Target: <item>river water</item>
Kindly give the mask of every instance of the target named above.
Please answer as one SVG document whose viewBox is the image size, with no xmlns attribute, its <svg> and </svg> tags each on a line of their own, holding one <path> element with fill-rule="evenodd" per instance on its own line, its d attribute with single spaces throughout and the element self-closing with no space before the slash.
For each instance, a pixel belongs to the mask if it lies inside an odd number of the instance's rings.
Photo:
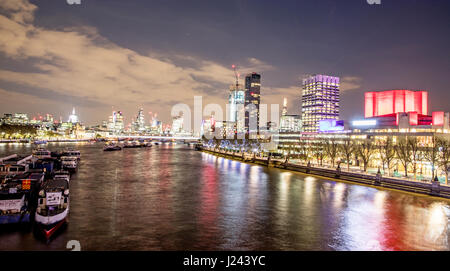
<svg viewBox="0 0 450 271">
<path fill-rule="evenodd" d="M 46 147 L 52 151 L 72 147 L 79 149 L 83 154 L 78 172 L 72 176 L 70 187 L 70 220 L 67 228 L 62 231 L 48 244 L 34 238 L 33 233 L 13 228 L 0 228 L 0 250 L 65 250 L 68 240 L 78 240 L 82 250 L 450 250 L 450 201 L 328 180 L 297 173 L 237 162 L 194 151 L 191 147 L 182 144 L 172 145 L 165 144 L 146 149 L 126 149 L 116 152 L 102 152 L 102 144 L 76 143 L 49 143 Z M 15 153 L 30 154 L 34 146 L 30 144 L 0 144 L 0 157 Z"/>
</svg>

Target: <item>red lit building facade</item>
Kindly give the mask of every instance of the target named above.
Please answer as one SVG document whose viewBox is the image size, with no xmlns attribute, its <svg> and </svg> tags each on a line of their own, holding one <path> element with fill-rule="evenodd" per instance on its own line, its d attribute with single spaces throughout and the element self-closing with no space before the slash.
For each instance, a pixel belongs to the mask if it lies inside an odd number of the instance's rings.
<svg viewBox="0 0 450 271">
<path fill-rule="evenodd" d="M 319 122 L 319 133 L 280 134 L 276 140 L 278 145 L 279 151 L 285 154 L 303 154 L 305 146 L 332 139 L 339 144 L 344 143 L 347 138 L 356 141 L 370 139 L 376 147 L 368 165 L 368 168 L 385 170 L 385 162 L 382 157 L 380 145 L 390 139 L 395 146 L 401 140 L 409 138 L 416 138 L 420 148 L 433 146 L 435 137 L 450 140 L 450 113 L 442 112 L 429 112 L 428 91 L 396 90 L 388 90 L 390 91 L 370 92 L 365 93 L 365 118 L 342 121 L 344 128 L 340 129 L 342 125 L 337 125 L 338 120 L 327 123 Z M 397 157 L 391 165 L 387 173 L 389 176 L 402 177 L 405 171 L 415 176 L 419 180 L 431 180 L 432 176 L 438 176 L 442 183 L 450 172 L 432 167 L 431 163 L 422 155 L 420 159 L 416 161 L 415 174 L 411 173 L 414 169 L 411 164 L 405 168 Z M 361 159 L 355 156 L 352 160 L 352 165 L 361 165 Z M 305 142 L 308 144 L 302 144 L 298 142 Z"/>
<path fill-rule="evenodd" d="M 365 117 L 368 118 L 389 115 L 400 113 L 416 112 L 417 114 L 424 115 L 428 115 L 428 92 L 424 91 L 398 90 L 389 90 L 391 91 L 371 92 L 365 93 Z"/>
<path fill-rule="evenodd" d="M 432 115 L 428 115 L 428 91 L 397 90 L 388 90 L 390 91 L 366 92 L 365 95 L 365 118 L 376 120 L 378 127 L 397 126 L 402 126 L 403 128 L 419 126 L 425 127 L 440 126 L 444 128 L 444 129 L 449 126 L 449 116 L 443 112 L 433 112 Z"/>
</svg>

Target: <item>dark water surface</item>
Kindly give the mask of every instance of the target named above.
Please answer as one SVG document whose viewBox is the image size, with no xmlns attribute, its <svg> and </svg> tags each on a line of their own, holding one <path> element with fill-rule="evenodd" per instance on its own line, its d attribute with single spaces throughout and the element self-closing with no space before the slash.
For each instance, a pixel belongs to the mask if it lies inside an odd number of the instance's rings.
<svg viewBox="0 0 450 271">
<path fill-rule="evenodd" d="M 164 145 L 154 146 L 150 149 L 127 149 L 117 152 L 103 152 L 101 144 L 75 143 L 51 143 L 45 147 L 53 151 L 67 147 L 74 147 L 82 151 L 82 158 L 79 170 L 73 177 L 70 184 L 70 219 L 68 227 L 48 244 L 36 240 L 31 232 L 0 229 L 0 250 L 66 250 L 66 243 L 70 240 L 79 240 L 82 250 L 449 250 L 450 232 L 449 224 L 450 212 L 450 202 L 426 197 L 325 180 L 301 174 L 241 163 L 198 152 L 185 145 Z M 16 153 L 29 154 L 34 146 L 30 144 L 0 144 L 0 156 Z"/>
</svg>

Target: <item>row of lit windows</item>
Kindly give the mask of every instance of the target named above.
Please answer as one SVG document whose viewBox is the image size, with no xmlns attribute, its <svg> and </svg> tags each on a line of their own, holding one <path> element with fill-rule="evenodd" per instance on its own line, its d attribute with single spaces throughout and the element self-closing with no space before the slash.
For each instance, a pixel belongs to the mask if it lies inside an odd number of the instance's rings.
<svg viewBox="0 0 450 271">
<path fill-rule="evenodd" d="M 326 102 L 318 103 L 309 103 L 311 102 L 306 103 L 302 103 L 302 107 L 305 108 L 311 109 L 312 107 L 313 109 L 315 108 L 319 109 L 324 108 L 329 108 L 331 107 L 336 108 L 340 108 L 339 104 L 338 103 L 334 103 L 325 101 Z"/>
<path fill-rule="evenodd" d="M 333 86 L 337 87 L 341 84 L 336 83 L 324 82 L 316 82 L 314 83 L 305 84 L 302 86 L 306 87 L 321 86 Z"/>
<path fill-rule="evenodd" d="M 340 99 L 333 97 L 327 98 L 329 99 L 314 97 L 306 97 L 302 98 L 302 103 L 311 102 L 311 103 L 313 102 L 318 103 L 322 101 L 333 102 L 337 103 L 341 100 Z"/>
</svg>

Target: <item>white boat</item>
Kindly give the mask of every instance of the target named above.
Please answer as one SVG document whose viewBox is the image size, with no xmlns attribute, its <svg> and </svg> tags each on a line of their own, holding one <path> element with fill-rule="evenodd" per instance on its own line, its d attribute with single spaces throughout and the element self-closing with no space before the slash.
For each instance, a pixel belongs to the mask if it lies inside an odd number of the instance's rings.
<svg viewBox="0 0 450 271">
<path fill-rule="evenodd" d="M 32 155 L 33 153 L 33 156 L 39 159 L 42 159 L 51 158 L 51 152 L 48 150 L 43 148 L 39 148 L 34 150 L 33 149 Z"/>
<path fill-rule="evenodd" d="M 76 160 L 80 160 L 81 158 L 81 152 L 76 150 L 70 149 L 66 150 L 62 153 L 63 158 L 64 157 L 74 157 L 78 159 Z"/>
<path fill-rule="evenodd" d="M 62 156 L 61 159 L 61 165 L 63 169 L 71 171 L 76 171 L 76 170 L 78 166 L 78 158 L 74 156 Z"/>
<path fill-rule="evenodd" d="M 47 181 L 44 185 L 38 196 L 38 201 L 35 216 L 36 228 L 41 235 L 42 233 L 47 240 L 63 225 L 67 222 L 67 218 L 69 211 L 69 182 L 63 178 L 55 178 Z"/>
<path fill-rule="evenodd" d="M 22 157 L 15 154 L 0 159 L 0 175 L 19 174 L 21 174 L 29 171 L 29 165 L 30 161 L 32 161 L 33 156 L 29 155 L 31 156 Z"/>
</svg>

